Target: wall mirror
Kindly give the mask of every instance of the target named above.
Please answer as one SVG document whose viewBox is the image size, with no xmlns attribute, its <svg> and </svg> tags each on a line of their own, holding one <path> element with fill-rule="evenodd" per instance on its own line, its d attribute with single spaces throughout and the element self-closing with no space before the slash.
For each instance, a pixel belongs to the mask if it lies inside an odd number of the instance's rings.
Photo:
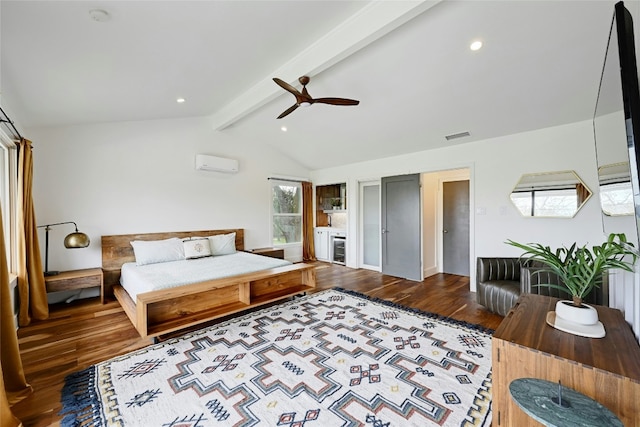
<svg viewBox="0 0 640 427">
<path fill-rule="evenodd" d="M 510 198 L 512 202 L 521 214 L 526 217 L 572 218 L 593 194 L 574 171 L 558 171 L 554 172 L 524 174 L 520 179 L 511 193 Z"/>
<path fill-rule="evenodd" d="M 605 235 L 612 233 L 625 233 L 629 241 L 637 246 L 640 227 L 640 178 L 638 169 L 640 150 L 638 134 L 640 127 L 640 94 L 638 88 L 638 78 L 634 44 L 632 17 L 620 2 L 616 4 L 609 36 L 594 115 L 593 122 L 599 183 L 599 192 L 601 204 L 603 229 Z"/>
<path fill-rule="evenodd" d="M 634 203 L 629 162 L 614 163 L 616 164 L 605 165 L 598 168 L 599 192 L 602 210 L 603 214 L 610 216 L 634 215 Z"/>
</svg>

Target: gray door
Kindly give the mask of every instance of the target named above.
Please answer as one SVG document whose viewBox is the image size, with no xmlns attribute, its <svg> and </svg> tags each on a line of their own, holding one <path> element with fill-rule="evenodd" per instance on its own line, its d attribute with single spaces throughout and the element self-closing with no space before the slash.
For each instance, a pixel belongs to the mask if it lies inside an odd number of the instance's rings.
<svg viewBox="0 0 640 427">
<path fill-rule="evenodd" d="M 443 182 L 443 272 L 458 275 L 469 276 L 469 184 L 468 180 L 461 181 Z"/>
<path fill-rule="evenodd" d="M 382 273 L 412 280 L 422 281 L 421 226 L 421 216 L 420 175 L 415 174 L 381 178 L 381 184 L 382 262 Z"/>
</svg>

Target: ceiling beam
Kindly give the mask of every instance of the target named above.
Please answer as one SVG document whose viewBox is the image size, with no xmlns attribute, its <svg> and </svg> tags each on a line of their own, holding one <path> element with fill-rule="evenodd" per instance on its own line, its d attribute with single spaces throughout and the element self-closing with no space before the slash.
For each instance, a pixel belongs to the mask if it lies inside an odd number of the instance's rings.
<svg viewBox="0 0 640 427">
<path fill-rule="evenodd" d="M 292 84 L 296 83 L 300 75 L 316 75 L 323 71 L 434 6 L 443 0 L 429 1 L 373 1 L 302 52 L 269 75 L 211 116 L 213 129 L 222 130 L 263 106 L 284 92 L 271 79 L 276 76 Z"/>
</svg>

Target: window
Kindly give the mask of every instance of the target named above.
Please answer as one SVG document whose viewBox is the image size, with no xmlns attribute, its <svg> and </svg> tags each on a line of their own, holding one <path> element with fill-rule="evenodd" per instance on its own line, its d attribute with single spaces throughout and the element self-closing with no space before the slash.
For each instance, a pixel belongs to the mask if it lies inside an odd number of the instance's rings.
<svg viewBox="0 0 640 427">
<path fill-rule="evenodd" d="M 4 234 L 5 242 L 4 242 L 8 258 L 7 260 L 10 272 L 16 272 L 16 259 L 15 255 L 16 247 L 15 242 L 16 196 L 17 174 L 16 168 L 17 156 L 15 143 L 6 134 L 0 130 L 0 207 L 2 210 L 2 225 Z"/>
<path fill-rule="evenodd" d="M 617 182 L 602 184 L 600 186 L 600 198 L 603 212 L 607 215 L 615 216 L 622 215 L 634 215 L 634 205 L 632 185 L 630 181 L 626 181 L 624 182 Z"/>
<path fill-rule="evenodd" d="M 579 206 L 578 199 L 575 188 L 568 189 L 523 191 L 511 193 L 511 198 L 513 202 L 523 215 L 527 216 L 544 217 L 572 217 L 576 211 L 576 206 Z"/>
<path fill-rule="evenodd" d="M 273 245 L 280 246 L 290 244 L 298 244 L 302 242 L 302 185 L 298 182 L 271 180 L 271 197 L 272 205 L 271 209 L 272 241 Z"/>
</svg>

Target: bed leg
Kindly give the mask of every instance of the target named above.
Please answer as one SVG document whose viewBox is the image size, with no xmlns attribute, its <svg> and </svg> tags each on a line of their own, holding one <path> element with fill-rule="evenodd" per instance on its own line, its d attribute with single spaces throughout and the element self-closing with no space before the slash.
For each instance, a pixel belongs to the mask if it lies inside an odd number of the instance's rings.
<svg viewBox="0 0 640 427">
<path fill-rule="evenodd" d="M 294 295 L 291 298 L 291 300 L 296 300 L 294 299 L 300 298 L 304 296 L 306 296 L 307 292 L 302 292 L 302 293 Z"/>
<path fill-rule="evenodd" d="M 151 338 L 152 344 L 154 344 L 154 345 L 159 343 L 160 341 L 158 336 L 155 336 Z"/>
</svg>

